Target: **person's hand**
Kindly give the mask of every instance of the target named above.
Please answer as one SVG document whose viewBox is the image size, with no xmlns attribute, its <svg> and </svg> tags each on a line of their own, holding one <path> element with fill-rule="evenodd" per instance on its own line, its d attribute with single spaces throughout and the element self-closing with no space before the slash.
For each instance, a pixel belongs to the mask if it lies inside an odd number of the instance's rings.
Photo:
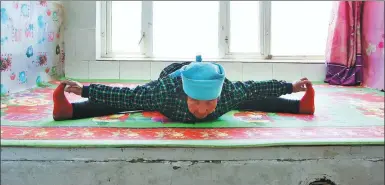
<svg viewBox="0 0 385 185">
<path fill-rule="evenodd" d="M 65 80 L 66 81 L 62 81 L 61 84 L 65 84 L 66 85 L 65 92 L 72 93 L 73 93 L 77 95 L 81 96 L 83 88 L 83 85 L 80 83 L 75 81 Z"/>
<path fill-rule="evenodd" d="M 306 91 L 307 87 L 313 84 L 306 78 L 303 78 L 298 81 L 292 83 L 293 85 L 293 93 L 304 91 Z"/>
</svg>

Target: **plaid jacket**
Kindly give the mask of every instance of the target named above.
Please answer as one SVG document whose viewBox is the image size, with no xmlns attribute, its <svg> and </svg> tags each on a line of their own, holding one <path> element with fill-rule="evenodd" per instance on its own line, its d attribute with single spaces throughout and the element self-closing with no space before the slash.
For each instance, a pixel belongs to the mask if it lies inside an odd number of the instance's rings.
<svg viewBox="0 0 385 185">
<path fill-rule="evenodd" d="M 170 74 L 191 62 L 184 63 L 174 63 L 166 67 L 160 74 L 159 79 L 150 82 L 144 85 L 135 88 L 119 87 L 114 87 L 98 84 L 92 84 L 83 88 L 83 97 L 88 97 L 91 102 L 106 104 L 113 107 L 125 109 L 129 111 L 135 110 L 158 111 L 170 119 L 176 121 L 190 123 L 214 120 L 231 110 L 236 109 L 240 103 L 250 100 L 271 97 L 278 97 L 282 95 L 292 93 L 292 84 L 284 81 L 271 80 L 256 82 L 258 81 L 232 82 L 226 78 L 215 111 L 203 119 L 198 119 L 189 112 L 186 99 L 187 97 L 183 90 L 181 77 L 171 78 Z"/>
</svg>

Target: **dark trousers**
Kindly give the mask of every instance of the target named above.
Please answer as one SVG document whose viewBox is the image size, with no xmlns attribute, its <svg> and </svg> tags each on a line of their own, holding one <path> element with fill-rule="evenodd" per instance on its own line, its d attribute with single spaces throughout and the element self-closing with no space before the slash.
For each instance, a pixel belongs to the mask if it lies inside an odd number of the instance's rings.
<svg viewBox="0 0 385 185">
<path fill-rule="evenodd" d="M 267 112 L 291 113 L 299 113 L 299 100 L 286 99 L 278 97 L 279 98 L 273 97 L 275 98 L 268 98 L 264 99 L 252 100 L 245 102 L 241 104 L 235 109 L 242 110 L 247 110 Z M 127 111 L 136 111 L 134 110 L 126 110 L 114 108 L 103 104 L 97 104 L 87 101 L 83 101 L 85 102 L 72 103 L 73 107 L 73 119 L 78 119 L 103 116 L 115 114 Z"/>
</svg>

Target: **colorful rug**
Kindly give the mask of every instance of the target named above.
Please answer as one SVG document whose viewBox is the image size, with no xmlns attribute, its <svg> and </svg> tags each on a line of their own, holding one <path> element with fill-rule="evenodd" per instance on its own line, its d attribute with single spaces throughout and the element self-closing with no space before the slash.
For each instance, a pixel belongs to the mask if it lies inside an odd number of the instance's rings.
<svg viewBox="0 0 385 185">
<path fill-rule="evenodd" d="M 321 84 L 315 86 L 316 94 L 316 114 L 312 116 L 276 113 L 270 113 L 247 111 L 232 111 L 224 115 L 216 121 L 203 123 L 191 124 L 172 122 L 158 112 L 134 112 L 94 118 L 56 122 L 52 120 L 52 92 L 59 82 L 52 82 L 48 86 L 36 88 L 2 97 L 1 108 L 1 144 L 11 146 L 80 146 L 84 147 L 93 146 L 105 147 L 112 146 L 179 146 L 183 147 L 192 146 L 226 147 L 245 146 L 301 145 L 384 144 L 384 93 L 376 90 L 358 87 L 348 87 L 332 86 Z M 139 84 L 127 83 L 105 83 L 114 86 L 125 86 L 134 87 Z M 77 96 L 66 94 L 70 101 L 84 101 Z M 304 93 L 299 93 L 285 97 L 290 98 L 300 98 Z"/>
</svg>

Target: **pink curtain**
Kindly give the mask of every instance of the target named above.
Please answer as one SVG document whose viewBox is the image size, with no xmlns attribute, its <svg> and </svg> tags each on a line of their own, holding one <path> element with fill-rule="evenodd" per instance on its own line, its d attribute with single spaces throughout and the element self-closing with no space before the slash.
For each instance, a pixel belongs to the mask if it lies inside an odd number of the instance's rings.
<svg viewBox="0 0 385 185">
<path fill-rule="evenodd" d="M 365 2 L 362 19 L 363 19 L 362 30 L 362 34 L 363 42 L 362 40 L 363 56 L 363 86 L 379 89 L 384 89 L 384 35 L 384 1 L 368 1 Z"/>
<path fill-rule="evenodd" d="M 334 2 L 331 20 L 329 26 L 329 32 L 326 50 L 326 59 L 327 71 L 325 81 L 326 82 L 333 85 L 360 85 L 362 81 L 362 67 L 363 59 L 361 53 L 361 18 L 364 2 L 360 1 L 338 1 Z"/>
</svg>

